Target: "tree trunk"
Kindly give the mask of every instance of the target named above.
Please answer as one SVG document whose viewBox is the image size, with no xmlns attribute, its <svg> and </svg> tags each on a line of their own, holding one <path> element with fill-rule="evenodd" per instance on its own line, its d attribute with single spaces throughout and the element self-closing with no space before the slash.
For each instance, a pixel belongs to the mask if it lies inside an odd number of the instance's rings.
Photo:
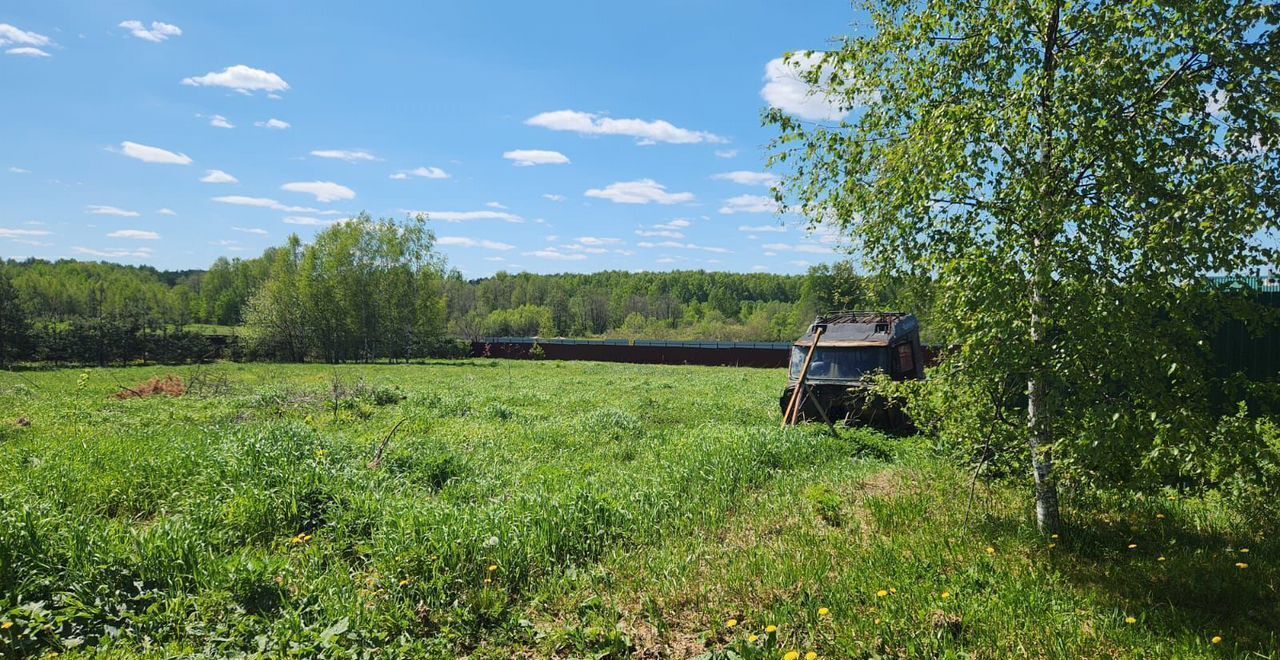
<svg viewBox="0 0 1280 660">
<path fill-rule="evenodd" d="M 1046 397 L 1046 379 L 1043 370 L 1035 370 L 1028 379 L 1028 416 L 1027 420 L 1028 440 L 1035 486 L 1035 498 L 1037 527 L 1042 534 L 1049 535 L 1057 533 L 1060 527 L 1059 505 L 1056 479 L 1052 472 L 1052 433 L 1047 422 Z M 1043 354 L 1043 321 L 1036 311 L 1032 313 L 1032 344 L 1038 354 Z M 1040 298 L 1037 290 L 1033 294 L 1033 301 Z"/>
<path fill-rule="evenodd" d="M 1054 84 L 1057 66 L 1056 51 L 1058 44 L 1061 4 L 1059 0 L 1051 6 L 1045 33 L 1040 102 L 1040 131 L 1039 174 L 1041 178 L 1039 222 L 1032 234 L 1029 293 L 1030 303 L 1030 352 L 1032 361 L 1027 386 L 1028 403 L 1027 430 L 1035 487 L 1036 518 L 1039 531 L 1046 535 L 1057 533 L 1060 523 L 1057 483 L 1052 470 L 1053 432 L 1048 421 L 1047 398 L 1049 353 L 1045 328 L 1046 316 L 1053 311 L 1046 298 L 1052 283 L 1052 242 L 1058 234 L 1053 198 L 1056 193 L 1054 151 Z"/>
</svg>

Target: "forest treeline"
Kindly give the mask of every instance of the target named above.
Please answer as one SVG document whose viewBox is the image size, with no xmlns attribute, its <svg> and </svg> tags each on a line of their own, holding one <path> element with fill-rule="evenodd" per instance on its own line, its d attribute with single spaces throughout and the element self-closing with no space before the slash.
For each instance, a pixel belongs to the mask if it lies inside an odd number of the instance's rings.
<svg viewBox="0 0 1280 660">
<path fill-rule="evenodd" d="M 365 214 L 322 231 L 307 245 L 295 236 L 253 258 L 219 258 L 206 270 L 169 271 L 101 262 L 27 260 L 0 262 L 0 288 L 9 290 L 0 325 L 9 329 L 0 346 L 5 359 L 47 359 L 70 362 L 106 363 L 148 358 L 152 355 L 209 350 L 203 334 L 235 334 L 246 356 L 288 360 L 316 359 L 330 361 L 415 357 L 447 351 L 447 338 L 472 339 L 484 336 L 602 337 L 755 341 L 785 341 L 794 338 L 819 310 L 883 305 L 893 297 L 876 293 L 848 262 L 816 266 L 803 275 L 690 271 L 652 272 L 609 271 L 589 274 L 499 274 L 472 280 L 446 265 L 424 220 L 374 220 Z"/>
</svg>

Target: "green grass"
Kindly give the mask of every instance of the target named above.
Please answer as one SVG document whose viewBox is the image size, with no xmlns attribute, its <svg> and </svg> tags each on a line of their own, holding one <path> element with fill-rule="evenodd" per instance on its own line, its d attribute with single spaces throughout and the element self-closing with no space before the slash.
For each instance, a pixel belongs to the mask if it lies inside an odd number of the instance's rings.
<svg viewBox="0 0 1280 660">
<path fill-rule="evenodd" d="M 1218 501 L 1156 498 L 1075 502 L 1068 532 L 1051 546 L 1035 534 L 1020 486 L 980 484 L 969 512 L 969 479 L 919 439 L 892 439 L 852 429 L 833 439 L 821 427 L 779 430 L 776 398 L 785 374 L 777 370 L 478 360 L 414 365 L 341 366 L 235 365 L 0 373 L 0 627 L 0 653 L 108 656 L 377 654 L 424 657 L 687 657 L 778 657 L 792 649 L 828 657 L 1019 656 L 1275 657 L 1280 647 L 1277 548 L 1269 529 L 1257 529 Z M 182 375 L 194 388 L 181 398 L 116 399 L 111 395 L 166 372 Z M 384 439 L 401 420 L 376 468 L 370 465 Z"/>
</svg>

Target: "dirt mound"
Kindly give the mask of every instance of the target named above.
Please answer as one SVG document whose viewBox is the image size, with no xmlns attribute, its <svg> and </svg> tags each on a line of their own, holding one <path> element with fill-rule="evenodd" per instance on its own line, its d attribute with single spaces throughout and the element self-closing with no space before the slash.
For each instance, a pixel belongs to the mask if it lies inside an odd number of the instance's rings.
<svg viewBox="0 0 1280 660">
<path fill-rule="evenodd" d="M 131 388 L 122 386 L 122 390 L 112 395 L 115 399 L 143 398 L 152 396 L 165 395 L 172 397 L 183 396 L 187 390 L 185 383 L 179 376 L 172 374 L 161 377 L 154 377 L 147 381 Z"/>
</svg>

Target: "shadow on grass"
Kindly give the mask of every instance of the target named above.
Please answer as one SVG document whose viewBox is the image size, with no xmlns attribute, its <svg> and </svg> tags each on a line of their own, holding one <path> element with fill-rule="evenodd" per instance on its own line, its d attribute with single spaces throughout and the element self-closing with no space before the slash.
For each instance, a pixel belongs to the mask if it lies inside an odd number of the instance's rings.
<svg viewBox="0 0 1280 660">
<path fill-rule="evenodd" d="M 1235 533 L 1215 529 L 1192 516 L 1146 504 L 1143 509 L 1117 514 L 1101 509 L 1081 509 L 1070 512 L 1060 539 L 1040 540 L 1025 521 L 1004 516 L 987 518 L 978 524 L 990 534 L 1001 537 L 1032 537 L 1032 543 L 1039 545 L 1057 573 L 1071 583 L 1102 596 L 1128 615 L 1136 616 L 1149 631 L 1175 638 L 1223 636 L 1225 650 L 1271 657 L 1280 652 L 1280 570 L 1276 561 L 1280 554 L 1280 544 L 1263 528 Z"/>
</svg>

